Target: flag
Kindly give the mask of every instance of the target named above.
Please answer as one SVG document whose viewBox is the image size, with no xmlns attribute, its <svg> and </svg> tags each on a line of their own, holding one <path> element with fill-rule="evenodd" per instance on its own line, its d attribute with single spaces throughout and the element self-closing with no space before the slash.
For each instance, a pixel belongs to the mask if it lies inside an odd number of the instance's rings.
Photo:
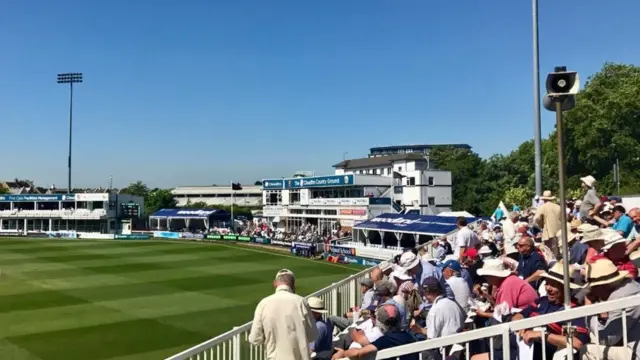
<svg viewBox="0 0 640 360">
<path fill-rule="evenodd" d="M 242 190 L 242 187 L 240 183 L 232 183 L 232 190 L 236 191 L 238 190 Z"/>
</svg>

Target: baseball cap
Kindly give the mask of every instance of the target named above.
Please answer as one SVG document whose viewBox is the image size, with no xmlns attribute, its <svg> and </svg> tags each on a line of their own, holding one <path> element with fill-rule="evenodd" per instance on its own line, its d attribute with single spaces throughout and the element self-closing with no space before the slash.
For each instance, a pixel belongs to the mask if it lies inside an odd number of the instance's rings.
<svg viewBox="0 0 640 360">
<path fill-rule="evenodd" d="M 454 271 L 459 272 L 463 271 L 462 270 L 462 268 L 459 262 L 455 260 L 447 260 L 443 265 L 443 269 L 448 268 L 449 268 Z"/>
<path fill-rule="evenodd" d="M 368 288 L 373 288 L 374 282 L 373 284 L 373 280 L 369 278 L 366 278 L 360 281 L 360 285 L 366 286 Z"/>
<path fill-rule="evenodd" d="M 399 262 L 399 266 L 406 270 L 408 270 L 412 269 L 419 264 L 420 260 L 418 256 L 412 252 L 406 252 L 401 255 Z"/>
<path fill-rule="evenodd" d="M 376 321 L 380 322 L 388 326 L 398 326 L 400 323 L 400 317 L 399 312 L 396 306 L 392 304 L 383 304 L 377 308 L 375 313 Z"/>
<path fill-rule="evenodd" d="M 439 280 L 437 278 L 433 277 L 428 277 L 423 281 L 422 285 L 423 289 L 428 290 L 434 290 L 441 289 L 441 285 Z"/>
<path fill-rule="evenodd" d="M 375 287 L 374 294 L 378 296 L 394 296 L 396 292 L 397 288 L 397 286 L 393 282 L 386 280 L 382 280 L 377 282 Z"/>
</svg>

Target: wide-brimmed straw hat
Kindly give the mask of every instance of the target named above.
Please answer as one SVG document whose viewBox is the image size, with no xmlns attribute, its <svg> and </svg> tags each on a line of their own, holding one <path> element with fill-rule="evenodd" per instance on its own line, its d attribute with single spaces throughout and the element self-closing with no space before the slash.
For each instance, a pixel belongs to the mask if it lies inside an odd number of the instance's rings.
<svg viewBox="0 0 640 360">
<path fill-rule="evenodd" d="M 328 310 L 326 310 L 324 300 L 318 297 L 309 297 L 307 301 L 310 308 L 312 312 L 321 313 L 321 314 L 328 313 Z"/>
<path fill-rule="evenodd" d="M 623 279 L 628 276 L 629 272 L 627 271 L 619 271 L 614 263 L 607 259 L 599 259 L 592 263 L 587 265 L 586 281 L 590 287 L 598 286 L 613 283 Z"/>
<path fill-rule="evenodd" d="M 564 283 L 564 269 L 562 261 L 558 261 L 548 272 L 542 274 L 541 277 L 559 282 L 560 283 Z M 569 284 L 571 289 L 581 289 L 583 286 L 574 283 L 570 280 Z"/>
<path fill-rule="evenodd" d="M 596 230 L 583 233 L 583 237 L 581 241 L 582 243 L 586 244 L 592 241 L 600 240 L 605 241 L 608 235 L 606 230 L 598 229 Z"/>
<path fill-rule="evenodd" d="M 574 240 L 575 240 L 578 235 L 572 232 L 568 229 L 567 230 L 567 242 L 569 243 Z M 556 234 L 556 238 L 560 240 L 562 236 L 562 230 L 558 230 Z M 559 246 L 562 247 L 562 241 L 560 241 Z"/>
<path fill-rule="evenodd" d="M 630 241 L 629 240 L 625 238 L 616 231 L 611 231 L 606 234 L 605 240 L 605 244 L 603 248 L 603 250 L 607 250 L 611 248 L 615 245 L 621 243 L 626 244 Z"/>
<path fill-rule="evenodd" d="M 552 192 L 549 190 L 545 190 L 541 196 L 539 198 L 543 200 L 555 200 L 555 196 L 553 196 Z"/>
<path fill-rule="evenodd" d="M 511 271 L 507 269 L 504 263 L 501 259 L 487 259 L 483 264 L 482 268 L 477 270 L 477 274 L 481 276 L 490 276 L 501 277 L 503 278 L 511 275 Z"/>
</svg>

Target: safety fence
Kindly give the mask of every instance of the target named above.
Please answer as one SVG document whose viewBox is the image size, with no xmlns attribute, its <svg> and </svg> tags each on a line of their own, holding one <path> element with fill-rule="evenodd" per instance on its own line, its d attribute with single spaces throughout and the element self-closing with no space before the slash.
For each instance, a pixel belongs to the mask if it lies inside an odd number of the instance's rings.
<svg viewBox="0 0 640 360">
<path fill-rule="evenodd" d="M 411 354 L 419 354 L 419 359 L 424 360 L 434 358 L 432 353 L 441 354 L 444 359 L 453 352 L 457 352 L 460 359 L 469 359 L 470 347 L 474 341 L 487 341 L 489 345 L 489 359 L 493 360 L 497 352 L 502 351 L 501 359 L 510 359 L 512 349 L 510 345 L 513 340 L 512 334 L 518 340 L 518 334 L 521 330 L 532 329 L 543 332 L 543 336 L 541 336 L 542 358 L 546 360 L 546 344 L 544 333 L 547 324 L 560 323 L 611 312 L 617 310 L 622 312 L 618 322 L 617 331 L 613 336 L 620 336 L 619 345 L 626 347 L 632 341 L 639 347 L 640 334 L 636 330 L 631 334 L 627 333 L 627 321 L 638 321 L 629 317 L 632 311 L 640 305 L 640 294 L 631 297 L 594 304 L 521 320 L 505 323 L 448 336 L 396 347 L 378 352 L 375 360 L 394 359 L 400 359 L 401 356 Z M 588 351 L 595 358 L 603 358 L 602 354 L 609 353 L 612 349 L 600 345 L 600 335 L 597 328 L 590 330 L 593 344 L 585 344 L 577 353 Z M 565 359 L 562 349 L 558 349 L 553 359 Z M 496 350 L 496 343 L 501 343 L 500 350 Z M 630 354 L 621 358 L 629 359 L 633 358 Z M 450 353 L 445 353 L 447 349 Z"/>
<path fill-rule="evenodd" d="M 249 343 L 248 339 L 251 328 L 251 321 L 232 330 L 166 359 L 167 360 L 260 360 L 265 359 L 265 353 L 263 347 Z M 371 269 L 367 269 L 309 295 L 319 297 L 324 300 L 328 315 L 339 316 L 349 311 L 351 307 L 361 303 L 360 282 L 369 275 Z"/>
</svg>

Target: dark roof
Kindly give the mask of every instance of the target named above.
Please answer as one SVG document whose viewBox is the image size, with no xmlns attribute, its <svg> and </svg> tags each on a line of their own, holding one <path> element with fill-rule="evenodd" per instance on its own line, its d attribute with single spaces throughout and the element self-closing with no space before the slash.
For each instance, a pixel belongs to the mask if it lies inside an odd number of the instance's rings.
<svg viewBox="0 0 640 360">
<path fill-rule="evenodd" d="M 408 149 L 417 150 L 430 149 L 444 147 L 462 148 L 467 149 L 471 149 L 471 146 L 467 144 L 419 144 L 417 145 L 398 145 L 390 146 L 376 147 L 370 148 L 370 152 L 375 152 L 387 150 L 387 151 L 392 150 Z"/>
<path fill-rule="evenodd" d="M 334 168 L 353 169 L 368 167 L 383 166 L 390 165 L 392 162 L 406 160 L 426 160 L 422 154 L 414 153 L 410 153 L 408 154 L 394 154 L 386 156 L 373 157 L 345 160 L 337 164 L 333 165 Z"/>
</svg>

